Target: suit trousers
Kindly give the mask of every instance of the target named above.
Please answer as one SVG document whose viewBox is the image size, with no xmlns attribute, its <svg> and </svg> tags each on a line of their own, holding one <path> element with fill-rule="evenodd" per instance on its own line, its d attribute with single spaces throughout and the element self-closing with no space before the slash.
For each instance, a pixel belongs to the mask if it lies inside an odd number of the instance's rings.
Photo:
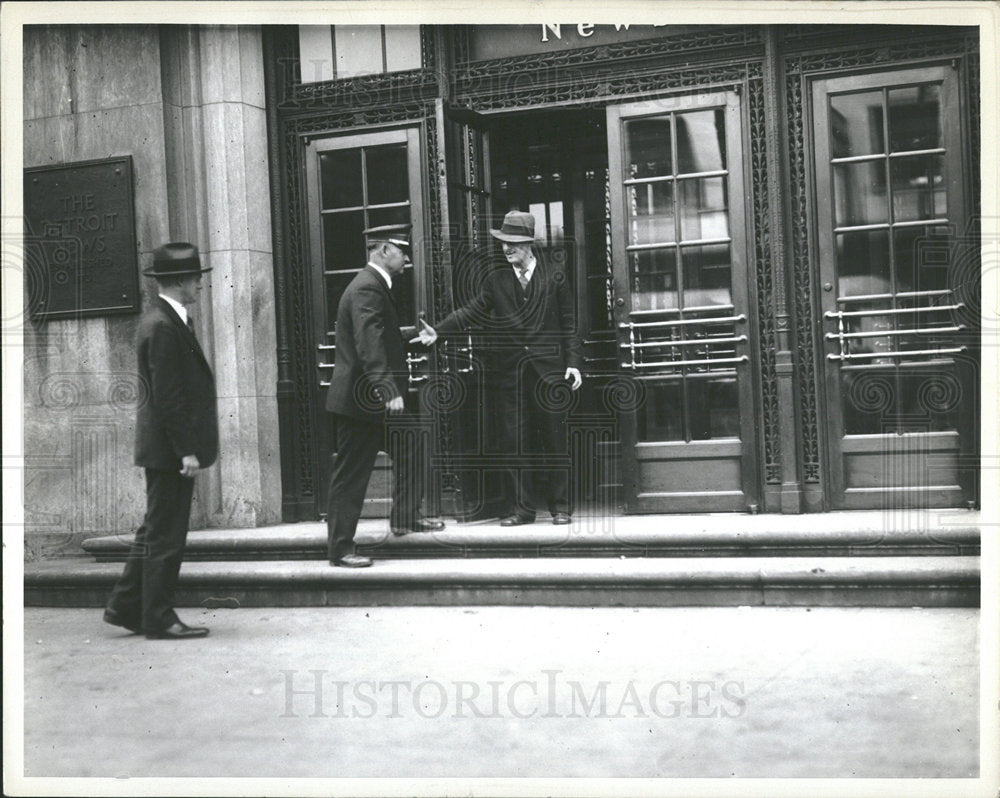
<svg viewBox="0 0 1000 798">
<path fill-rule="evenodd" d="M 417 521 L 422 498 L 421 477 L 424 472 L 425 433 L 415 415 L 406 413 L 387 419 L 386 423 L 370 422 L 335 413 L 337 450 L 334 459 L 328 491 L 327 507 L 328 554 L 331 561 L 354 552 L 354 537 L 377 454 L 381 450 L 387 451 L 392 463 L 393 486 L 390 522 L 391 527 L 408 528 Z"/>
<path fill-rule="evenodd" d="M 138 529 L 121 577 L 113 590 L 108 606 L 125 620 L 148 632 L 164 629 L 179 620 L 174 611 L 174 594 L 185 546 L 195 479 L 181 476 L 177 471 L 146 468 L 145 472 L 147 501 L 146 514 L 143 523 Z"/>
<path fill-rule="evenodd" d="M 524 518 L 535 518 L 537 504 L 544 500 L 550 513 L 572 513 L 569 498 L 569 481 L 570 465 L 567 449 L 566 412 L 559 401 L 559 392 L 550 389 L 529 363 L 519 371 L 520 379 L 497 385 L 494 389 L 495 408 L 498 418 L 498 442 L 503 456 L 518 460 L 517 464 L 506 472 L 506 491 L 510 512 Z M 545 491 L 540 489 L 545 482 Z"/>
</svg>

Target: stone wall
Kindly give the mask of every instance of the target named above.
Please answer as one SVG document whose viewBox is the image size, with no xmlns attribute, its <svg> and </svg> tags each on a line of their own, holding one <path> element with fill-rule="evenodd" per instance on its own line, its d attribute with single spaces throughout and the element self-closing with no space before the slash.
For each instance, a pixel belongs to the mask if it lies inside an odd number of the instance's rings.
<svg viewBox="0 0 1000 798">
<path fill-rule="evenodd" d="M 198 334 L 216 373 L 220 403 L 220 462 L 198 478 L 191 526 L 256 526 L 280 519 L 280 468 L 277 439 L 275 339 L 261 45 L 259 28 L 164 26 L 36 26 L 26 28 L 24 40 L 24 166 L 28 167 L 128 155 L 133 158 L 136 234 L 140 270 L 150 265 L 152 249 L 167 240 L 189 240 L 198 245 L 211 272 L 195 315 Z M 79 553 L 79 540 L 98 534 L 132 533 L 145 510 L 142 472 L 132 464 L 135 404 L 138 399 L 133 342 L 138 316 L 117 316 L 25 323 L 24 416 L 26 557 L 30 559 Z M 144 279 L 144 306 L 155 293 L 155 284 Z"/>
</svg>

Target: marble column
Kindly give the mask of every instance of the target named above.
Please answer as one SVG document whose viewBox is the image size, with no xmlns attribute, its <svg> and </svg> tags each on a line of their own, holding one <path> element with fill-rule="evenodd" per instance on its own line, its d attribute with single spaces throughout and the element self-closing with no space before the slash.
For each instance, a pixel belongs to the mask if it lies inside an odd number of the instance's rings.
<svg viewBox="0 0 1000 798">
<path fill-rule="evenodd" d="M 276 343 L 261 28 L 249 26 L 163 26 L 160 31 L 167 197 L 170 238 L 197 243 L 206 266 L 211 266 L 196 313 L 196 331 L 216 374 L 219 403 L 221 451 L 218 465 L 199 478 L 191 526 L 259 526 L 280 521 L 281 493 L 276 393 Z"/>
</svg>

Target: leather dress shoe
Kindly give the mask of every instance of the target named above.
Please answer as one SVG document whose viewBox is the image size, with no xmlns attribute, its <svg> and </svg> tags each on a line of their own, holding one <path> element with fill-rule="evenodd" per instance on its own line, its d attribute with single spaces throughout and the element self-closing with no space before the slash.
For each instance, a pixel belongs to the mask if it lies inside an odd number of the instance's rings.
<svg viewBox="0 0 1000 798">
<path fill-rule="evenodd" d="M 420 533 L 445 530 L 445 522 L 438 520 L 417 519 L 411 526 L 391 526 L 392 535 L 401 536 L 411 533 Z"/>
<path fill-rule="evenodd" d="M 347 554 L 341 557 L 330 560 L 332 565 L 337 566 L 351 568 L 360 568 L 372 565 L 372 561 L 370 558 L 356 554 Z"/>
<path fill-rule="evenodd" d="M 177 639 L 200 638 L 207 636 L 210 633 L 208 627 L 191 627 L 178 620 L 173 624 L 163 629 L 146 632 L 146 637 L 150 639 Z"/>
<path fill-rule="evenodd" d="M 109 624 L 124 628 L 133 633 L 139 633 L 141 630 L 141 625 L 128 619 L 118 612 L 109 608 L 105 608 L 103 616 L 103 621 Z"/>
<path fill-rule="evenodd" d="M 501 527 L 509 527 L 533 524 L 535 520 L 534 517 L 520 516 L 515 514 L 501 519 L 500 524 Z"/>
<path fill-rule="evenodd" d="M 553 514 L 552 521 L 553 525 L 564 525 L 568 524 L 572 521 L 570 517 L 567 513 L 557 512 Z"/>
</svg>

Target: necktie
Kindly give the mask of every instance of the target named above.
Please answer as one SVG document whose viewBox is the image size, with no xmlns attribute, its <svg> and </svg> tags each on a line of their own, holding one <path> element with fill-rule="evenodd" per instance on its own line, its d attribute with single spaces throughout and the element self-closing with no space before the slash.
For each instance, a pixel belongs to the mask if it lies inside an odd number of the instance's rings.
<svg viewBox="0 0 1000 798">
<path fill-rule="evenodd" d="M 523 291 L 527 290 L 528 285 L 527 268 L 521 267 L 518 271 L 518 279 L 520 284 Z"/>
<path fill-rule="evenodd" d="M 190 314 L 187 317 L 186 324 L 190 332 L 195 336 L 195 329 L 193 319 Z"/>
</svg>

